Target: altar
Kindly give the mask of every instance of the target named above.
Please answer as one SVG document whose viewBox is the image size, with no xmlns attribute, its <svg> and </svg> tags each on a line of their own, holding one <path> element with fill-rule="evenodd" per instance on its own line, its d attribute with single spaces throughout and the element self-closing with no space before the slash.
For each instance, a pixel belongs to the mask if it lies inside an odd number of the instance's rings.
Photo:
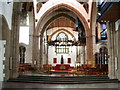
<svg viewBox="0 0 120 90">
<path fill-rule="evenodd" d="M 55 66 L 55 70 L 59 70 L 62 71 L 60 70 L 67 71 L 70 69 L 70 65 L 68 64 L 58 64 Z"/>
</svg>

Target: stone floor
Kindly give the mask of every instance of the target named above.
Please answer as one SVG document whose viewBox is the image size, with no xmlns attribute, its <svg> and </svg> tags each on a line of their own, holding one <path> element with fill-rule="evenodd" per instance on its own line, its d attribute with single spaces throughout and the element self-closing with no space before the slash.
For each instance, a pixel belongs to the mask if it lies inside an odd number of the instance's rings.
<svg viewBox="0 0 120 90">
<path fill-rule="evenodd" d="M 120 90 L 120 83 L 101 83 L 87 84 L 46 84 L 32 83 L 24 83 L 10 82 L 3 82 L 2 87 L 3 88 L 9 88 L 7 90 L 11 89 L 12 90 L 23 89 L 21 90 L 25 89 L 29 89 L 27 90 L 31 89 L 35 89 L 34 90 L 38 89 L 39 90 L 39 89 L 42 90 L 40 89 L 45 90 L 55 90 L 53 89 L 57 90 L 59 89 L 66 90 L 71 90 L 69 89 L 74 90 L 72 89 L 78 90 L 76 89 L 83 90 L 95 90 L 93 89 L 97 90 L 95 89 L 100 90 Z"/>
<path fill-rule="evenodd" d="M 3 81 L 2 86 L 0 89 L 3 88 L 5 88 L 1 90 L 120 90 L 120 83 L 96 83 L 92 84 L 94 83 L 90 84 L 47 84 L 33 83 L 27 83 L 13 82 L 4 82 Z M 27 76 L 31 75 L 40 76 L 45 76 L 43 75 L 38 74 L 26 73 L 22 74 L 25 75 L 29 75 Z M 55 75 L 53 74 L 49 76 L 56 76 L 56 74 Z M 58 77 L 59 75 L 59 74 L 57 75 Z M 48 76 L 50 75 L 45 75 Z"/>
</svg>

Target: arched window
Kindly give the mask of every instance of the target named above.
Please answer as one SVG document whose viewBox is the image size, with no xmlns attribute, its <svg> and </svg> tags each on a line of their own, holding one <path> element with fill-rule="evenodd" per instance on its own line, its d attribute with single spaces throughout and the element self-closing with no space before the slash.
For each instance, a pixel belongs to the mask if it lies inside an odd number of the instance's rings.
<svg viewBox="0 0 120 90">
<path fill-rule="evenodd" d="M 20 58 L 20 64 L 24 64 L 25 62 L 25 54 L 26 48 L 24 46 L 20 46 L 19 48 Z"/>
<path fill-rule="evenodd" d="M 68 38 L 67 34 L 66 34 L 62 32 L 58 34 L 56 38 L 57 42 L 58 47 L 57 45 L 55 48 L 56 55 L 57 54 L 69 54 L 69 47 L 66 46 L 68 42 Z"/>
<path fill-rule="evenodd" d="M 99 49 L 99 53 L 96 53 L 95 58 L 96 56 L 96 64 L 108 64 L 108 49 L 106 47 L 102 47 Z"/>
<path fill-rule="evenodd" d="M 68 36 L 64 33 L 59 33 L 57 37 L 56 38 L 57 42 L 58 40 L 60 44 L 66 44 L 68 40 Z"/>
<path fill-rule="evenodd" d="M 101 62 L 101 64 L 108 64 L 108 49 L 105 47 L 101 47 L 100 50 Z"/>
</svg>

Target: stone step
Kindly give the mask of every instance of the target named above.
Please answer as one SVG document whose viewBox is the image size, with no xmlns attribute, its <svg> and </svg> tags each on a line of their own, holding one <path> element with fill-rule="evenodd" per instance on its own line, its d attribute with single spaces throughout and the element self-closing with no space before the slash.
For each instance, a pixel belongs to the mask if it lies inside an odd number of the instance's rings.
<svg viewBox="0 0 120 90">
<path fill-rule="evenodd" d="M 24 80 L 110 80 L 107 78 L 54 78 L 48 77 L 46 78 L 15 78 L 19 80 L 19 79 Z"/>
<path fill-rule="evenodd" d="M 92 83 L 118 83 L 118 81 L 71 81 L 73 82 L 68 81 L 64 82 L 66 81 L 59 82 L 61 81 L 25 81 L 21 80 L 23 81 L 19 80 L 20 81 L 16 80 L 18 81 L 13 81 L 11 82 L 16 82 L 29 83 L 35 83 L 48 84 L 78 84 L 82 83 L 80 84 L 85 83 L 83 84 Z"/>
<path fill-rule="evenodd" d="M 52 83 L 56 84 L 54 83 L 59 84 L 69 84 L 69 83 L 71 84 L 74 83 L 72 84 L 77 83 L 75 84 L 80 83 L 115 83 L 116 82 L 117 84 L 118 80 L 116 79 L 110 79 L 106 76 L 87 76 L 89 77 L 85 76 L 78 76 L 74 77 L 76 76 L 72 77 L 57 77 L 53 76 L 55 77 L 51 76 L 20 76 L 17 78 L 13 78 L 8 80 L 8 82 L 18 82 L 33 83 L 43 83 L 43 84 L 45 83 L 48 84 L 46 83 L 51 84 L 49 83 L 53 84 Z"/>
<path fill-rule="evenodd" d="M 101 80 L 99 79 L 93 80 L 94 79 L 88 80 L 76 80 L 78 79 L 74 80 L 76 79 L 72 80 L 73 79 L 65 80 L 60 79 L 62 80 L 50 80 L 48 79 L 44 80 L 40 80 L 28 79 L 11 79 L 8 81 L 49 81 L 53 82 L 51 81 L 58 82 L 69 82 L 67 81 L 71 82 L 78 81 L 78 82 L 85 81 L 118 81 L 116 79 L 104 80 L 105 79 Z"/>
<path fill-rule="evenodd" d="M 108 76 L 62 76 L 64 77 L 58 76 L 27 76 L 23 75 L 25 76 L 20 76 L 17 78 L 37 78 L 35 79 L 44 78 L 61 78 L 59 79 L 63 78 L 66 79 L 64 78 L 70 79 L 68 78 L 72 79 L 70 78 L 76 78 L 74 79 L 79 78 L 88 78 L 86 79 L 90 78 L 88 79 L 95 78 L 100 79 L 98 78 L 102 79 L 101 78 L 105 79 L 109 79 Z"/>
</svg>

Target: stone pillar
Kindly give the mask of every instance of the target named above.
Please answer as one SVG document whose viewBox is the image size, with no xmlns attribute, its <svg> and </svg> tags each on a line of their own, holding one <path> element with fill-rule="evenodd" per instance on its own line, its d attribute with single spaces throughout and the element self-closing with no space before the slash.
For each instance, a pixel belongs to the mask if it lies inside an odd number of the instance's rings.
<svg viewBox="0 0 120 90">
<path fill-rule="evenodd" d="M 47 47 L 46 58 L 46 64 L 48 64 L 48 51 L 49 47 L 47 42 L 46 47 Z"/>
<path fill-rule="evenodd" d="M 42 68 L 43 62 L 43 55 L 42 57 L 43 53 L 43 39 L 41 35 L 40 38 L 40 54 L 39 63 L 39 67 Z"/>
<path fill-rule="evenodd" d="M 2 40 L 2 15 L 0 15 L 0 40 Z"/>
<path fill-rule="evenodd" d="M 76 46 L 76 62 L 80 62 L 81 64 L 85 64 L 85 46 Z"/>
<path fill-rule="evenodd" d="M 85 64 L 85 46 L 81 46 L 81 50 L 80 55 L 81 53 L 80 57 L 81 55 L 81 64 Z"/>
<path fill-rule="evenodd" d="M 92 31 L 93 34 L 92 35 L 93 44 L 92 42 L 93 50 L 93 55 L 91 56 L 93 56 L 92 60 L 93 58 L 92 64 L 95 65 L 95 59 L 96 47 L 96 37 L 95 33 L 96 35 L 95 30 L 95 26 L 94 29 Z"/>
<path fill-rule="evenodd" d="M 36 36 L 36 48 L 35 46 L 36 50 L 36 57 L 37 63 L 39 62 L 40 56 L 40 51 L 39 44 L 39 40 L 40 36 Z M 39 67 L 41 66 L 38 66 L 38 64 L 36 65 Z"/>
<path fill-rule="evenodd" d="M 46 43 L 47 41 L 46 34 L 47 36 L 46 32 L 42 35 L 40 35 L 40 51 L 39 55 L 40 53 L 39 58 L 39 64 L 38 64 L 41 69 L 43 66 L 43 64 L 48 64 L 48 45 Z M 45 35 L 45 39 L 44 37 Z M 44 41 L 45 41 L 45 42 L 44 43 Z"/>
<path fill-rule="evenodd" d="M 35 54 L 36 55 L 35 49 L 36 45 L 36 41 L 35 43 L 36 39 L 35 41 L 35 35 L 33 33 L 33 40 L 32 53 L 32 63 L 36 65 L 37 63 L 36 58 Z M 35 31 L 34 30 L 34 32 L 35 32 Z"/>
<path fill-rule="evenodd" d="M 47 39 L 47 32 L 46 29 L 44 33 L 43 44 L 43 48 L 44 46 L 43 53 L 43 64 L 48 64 L 48 52 Z"/>
<path fill-rule="evenodd" d="M 11 57 L 10 62 L 12 62 L 11 65 L 12 63 L 11 67 L 12 65 L 11 72 L 11 78 L 14 78 L 18 76 L 18 71 L 19 57 L 19 34 L 20 20 L 20 11 L 21 3 L 19 2 L 14 2 L 13 7 L 12 23 L 11 38 L 11 51 L 10 49 L 11 53 Z"/>
<path fill-rule="evenodd" d="M 33 49 L 32 51 L 33 43 L 33 31 L 35 30 L 34 27 L 35 27 L 34 24 L 34 16 L 33 18 L 34 14 L 33 16 L 33 11 L 29 12 L 28 11 L 29 17 L 29 47 L 28 45 L 29 51 L 29 57 L 28 57 L 30 61 L 31 61 L 33 65 L 36 64 L 36 60 L 34 63 L 33 59 L 34 61 L 33 56 L 33 51 L 32 53 Z"/>
<path fill-rule="evenodd" d="M 80 53 L 81 49 L 80 51 L 80 46 L 78 46 L 78 62 L 80 62 L 81 58 Z"/>
<path fill-rule="evenodd" d="M 120 46 L 119 48 L 120 44 L 120 41 L 118 41 L 118 46 L 117 50 L 118 48 L 118 65 L 117 63 L 118 67 L 117 77 L 120 81 Z M 119 23 L 118 34 L 118 40 L 120 39 L 120 25 Z"/>
<path fill-rule="evenodd" d="M 87 54 L 87 64 L 90 64 L 95 65 L 95 59 L 96 47 L 95 49 L 96 43 L 96 32 L 95 34 L 96 26 L 97 12 L 98 14 L 97 9 L 97 7 L 96 2 L 94 2 L 92 3 L 92 7 L 90 20 L 89 24 L 90 22 L 90 30 L 87 31 L 87 37 L 86 44 L 87 48 L 86 46 Z"/>
<path fill-rule="evenodd" d="M 90 64 L 95 65 L 95 54 L 94 56 L 95 52 L 95 35 L 93 35 L 90 31 L 88 36 L 86 36 L 86 64 Z M 91 29 L 91 31 L 92 31 L 92 30 Z"/>
<path fill-rule="evenodd" d="M 46 52 L 45 39 L 45 33 L 44 33 L 42 45 L 43 46 L 42 59 L 42 65 L 45 64 L 46 64 Z"/>
<path fill-rule="evenodd" d="M 114 32 L 115 28 L 115 24 L 111 22 L 109 22 L 108 25 L 108 53 L 109 57 L 108 62 L 108 76 L 112 79 L 116 78 L 115 77 L 115 64 L 114 57 L 115 59 L 114 47 L 115 49 L 114 44 L 114 40 L 115 30 Z"/>
<path fill-rule="evenodd" d="M 39 68 L 39 36 L 38 35 L 34 33 L 33 36 L 33 43 L 32 54 L 33 52 L 32 56 L 33 54 L 32 61 L 35 65 L 35 66 Z M 34 30 L 34 32 L 35 32 L 35 31 Z"/>
<path fill-rule="evenodd" d="M 88 35 L 90 36 L 87 36 L 86 41 L 86 51 L 87 55 L 86 60 L 87 58 L 86 63 L 87 64 L 94 64 L 94 60 L 93 56 L 94 58 L 93 51 L 93 39 L 92 35 Z"/>
<path fill-rule="evenodd" d="M 80 62 L 79 56 L 80 58 L 79 53 L 79 48 L 80 50 L 79 46 L 76 46 L 76 62 Z"/>
<path fill-rule="evenodd" d="M 46 63 L 44 64 L 48 64 L 48 49 L 47 36 L 47 30 L 46 33 L 46 37 L 45 35 L 46 39 L 45 40 L 46 44 L 45 42 L 46 50 L 46 56 L 45 54 L 46 59 Z"/>
</svg>

